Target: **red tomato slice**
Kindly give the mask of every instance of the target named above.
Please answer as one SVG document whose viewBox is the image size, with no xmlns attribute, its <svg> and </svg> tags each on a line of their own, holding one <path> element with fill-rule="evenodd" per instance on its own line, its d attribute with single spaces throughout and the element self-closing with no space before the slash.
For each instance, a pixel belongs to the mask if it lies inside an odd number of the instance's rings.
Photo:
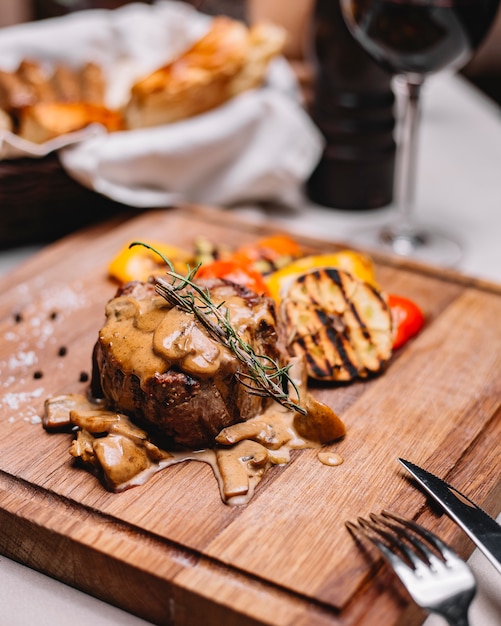
<svg viewBox="0 0 501 626">
<path fill-rule="evenodd" d="M 228 280 L 245 286 L 256 293 L 269 295 L 268 289 L 261 274 L 258 272 L 244 265 L 231 260 L 218 260 L 209 264 L 201 266 L 196 274 L 197 278 L 219 278 Z"/>
<path fill-rule="evenodd" d="M 388 303 L 392 313 L 395 330 L 394 331 L 393 349 L 397 349 L 418 333 L 422 328 L 424 324 L 424 315 L 420 308 L 411 300 L 401 296 L 390 294 L 388 297 Z"/>
</svg>

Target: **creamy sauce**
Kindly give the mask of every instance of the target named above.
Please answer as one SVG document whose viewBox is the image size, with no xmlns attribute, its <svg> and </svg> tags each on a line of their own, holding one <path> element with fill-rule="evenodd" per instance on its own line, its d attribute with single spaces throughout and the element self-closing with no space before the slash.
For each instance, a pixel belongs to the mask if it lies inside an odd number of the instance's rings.
<svg viewBox="0 0 501 626">
<path fill-rule="evenodd" d="M 139 300 L 125 294 L 110 301 L 106 309 L 106 323 L 100 333 L 100 341 L 109 347 L 112 357 L 124 372 L 136 375 L 142 385 L 157 373 L 164 373 L 174 365 L 186 373 L 199 378 L 222 377 L 237 370 L 238 362 L 234 354 L 227 348 L 211 337 L 192 315 L 171 307 L 161 296 L 154 296 Z M 224 302 L 224 310 L 228 310 L 233 327 L 245 341 L 250 326 L 256 326 L 264 319 L 270 325 L 274 324 L 269 308 L 263 300 L 259 299 L 252 303 L 234 293 L 234 289 L 220 286 L 211 290 L 211 298 L 216 305 Z"/>
<path fill-rule="evenodd" d="M 343 458 L 339 454 L 332 452 L 319 452 L 317 457 L 322 464 L 329 466 L 337 466 L 343 463 Z"/>
<path fill-rule="evenodd" d="M 59 428 L 63 425 L 62 414 L 66 410 L 66 425 L 79 428 L 71 445 L 70 454 L 99 475 L 108 489 L 117 492 L 143 484 L 157 472 L 175 464 L 187 461 L 205 462 L 211 466 L 218 483 L 222 500 L 229 505 L 245 505 L 252 497 L 256 487 L 266 472 L 274 465 L 286 464 L 290 459 L 291 450 L 307 448 L 321 448 L 321 442 L 301 437 L 295 427 L 296 414 L 273 402 L 262 414 L 245 422 L 239 423 L 222 430 L 216 438 L 216 448 L 197 451 L 164 451 L 150 440 L 146 432 L 136 426 L 125 415 L 104 409 L 102 404 L 88 401 L 84 396 L 74 394 L 47 399 L 45 405 L 45 423 L 51 423 L 57 413 L 57 424 Z M 333 452 L 321 451 L 317 456 L 323 464 L 334 466 L 342 462 L 341 457 Z"/>
<path fill-rule="evenodd" d="M 290 398 L 300 402 L 306 414 L 302 415 L 270 400 L 262 413 L 250 419 L 224 428 L 215 438 L 214 448 L 200 451 L 173 452 L 161 449 L 149 437 L 147 432 L 137 427 L 126 415 L 109 410 L 103 403 L 92 402 L 77 394 L 46 399 L 44 425 L 49 430 L 68 428 L 76 430 L 69 453 L 98 475 L 110 490 L 118 492 L 145 482 L 155 473 L 169 466 L 189 460 L 205 462 L 211 466 L 218 483 L 223 501 L 234 506 L 248 503 L 264 473 L 274 465 L 287 464 L 292 449 L 317 448 L 344 435 L 344 425 L 330 408 L 314 399 L 306 390 L 306 369 L 302 360 L 296 359 L 289 373 L 299 391 L 299 396 Z M 239 365 L 235 355 L 209 335 L 193 316 L 169 305 L 162 297 L 150 295 L 142 301 L 126 294 L 111 300 L 106 309 L 107 322 L 100 332 L 100 339 L 110 350 L 112 357 L 122 371 L 134 374 L 139 378 L 141 385 L 159 373 L 164 373 L 173 365 L 198 378 L 222 376 L 236 372 Z M 262 323 L 273 325 L 272 312 L 264 299 L 245 299 L 236 295 L 233 287 L 220 286 L 210 292 L 212 301 L 223 306 L 229 313 L 232 326 L 245 342 L 250 329 Z M 339 457 L 330 452 L 318 456 L 322 464 L 339 465 Z"/>
</svg>

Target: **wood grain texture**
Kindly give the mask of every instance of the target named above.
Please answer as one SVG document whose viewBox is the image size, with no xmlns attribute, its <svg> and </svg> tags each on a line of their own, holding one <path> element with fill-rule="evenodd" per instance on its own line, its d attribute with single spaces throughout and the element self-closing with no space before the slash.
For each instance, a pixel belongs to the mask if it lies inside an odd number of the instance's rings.
<svg viewBox="0 0 501 626">
<path fill-rule="evenodd" d="M 117 287 L 106 276 L 107 261 L 129 240 L 151 238 L 190 248 L 197 234 L 231 245 L 247 243 L 279 229 L 248 224 L 226 212 L 198 207 L 180 207 L 84 230 L 54 244 L 4 278 L 0 292 L 0 546 L 1 552 L 157 624 L 188 626 L 201 624 L 298 626 L 419 624 L 424 616 L 400 593 L 395 594 L 389 571 L 353 542 L 343 522 L 385 508 L 422 521 L 467 557 L 474 547 L 451 521 L 436 510 L 401 471 L 396 457 L 405 457 L 450 480 L 493 514 L 501 509 L 501 349 L 501 287 L 453 273 L 377 256 L 377 277 L 387 291 L 410 296 L 422 306 L 428 321 L 422 333 L 395 355 L 383 376 L 345 386 L 315 386 L 314 393 L 338 412 L 348 427 L 347 437 L 331 447 L 345 459 L 337 468 L 322 466 L 313 450 L 294 452 L 290 464 L 270 470 L 247 507 L 231 508 L 221 502 L 217 485 L 208 465 L 190 462 L 162 471 L 145 485 L 116 495 L 106 491 L 92 475 L 74 467 L 68 454 L 70 435 L 45 433 L 37 419 L 47 395 L 85 390 L 82 373 L 90 373 L 92 348 L 104 317 L 104 306 Z M 307 239 L 302 242 L 314 251 L 336 250 L 335 245 Z"/>
</svg>

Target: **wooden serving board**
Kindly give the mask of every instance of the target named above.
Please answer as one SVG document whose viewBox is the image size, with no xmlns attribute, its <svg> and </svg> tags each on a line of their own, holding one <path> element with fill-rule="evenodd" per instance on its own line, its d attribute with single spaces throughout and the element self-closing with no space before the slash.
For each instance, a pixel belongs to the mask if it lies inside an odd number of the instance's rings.
<svg viewBox="0 0 501 626">
<path fill-rule="evenodd" d="M 126 243 L 135 239 L 154 239 L 189 248 L 197 234 L 232 245 L 247 243 L 278 229 L 248 224 L 223 211 L 183 206 L 81 231 L 47 248 L 3 279 L 0 294 L 0 552 L 159 625 L 265 625 L 279 626 L 413 624 L 424 618 L 396 588 L 387 569 L 356 545 L 343 523 L 385 508 L 416 519 L 438 533 L 466 557 L 474 547 L 446 516 L 441 516 L 399 468 L 398 455 L 415 462 L 449 480 L 493 514 L 501 509 L 501 349 L 501 287 L 383 257 L 377 259 L 377 278 L 387 291 L 409 296 L 421 305 L 428 319 L 425 330 L 396 354 L 386 372 L 373 380 L 339 387 L 315 386 L 314 393 L 338 412 L 349 429 L 345 439 L 330 447 L 345 459 L 339 467 L 322 466 L 313 450 L 297 451 L 288 465 L 271 469 L 246 508 L 223 505 L 214 476 L 206 464 L 191 462 L 163 470 L 145 485 L 119 494 L 108 493 L 92 475 L 73 466 L 69 454 L 70 434 L 46 434 L 38 420 L 47 395 L 84 390 L 91 365 L 91 351 L 104 317 L 104 305 L 117 288 L 106 274 L 107 261 Z M 337 246 L 319 241 L 301 240 L 315 251 L 333 251 Z"/>
</svg>

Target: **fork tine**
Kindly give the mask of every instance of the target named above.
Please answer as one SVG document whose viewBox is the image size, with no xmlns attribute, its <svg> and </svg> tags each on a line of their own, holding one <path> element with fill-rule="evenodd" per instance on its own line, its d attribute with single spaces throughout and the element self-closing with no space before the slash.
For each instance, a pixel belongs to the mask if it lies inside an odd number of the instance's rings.
<svg viewBox="0 0 501 626">
<path fill-rule="evenodd" d="M 397 573 L 401 572 L 402 570 L 407 569 L 410 574 L 413 570 L 405 562 L 404 560 L 399 557 L 396 553 L 389 549 L 385 543 L 381 541 L 375 536 L 365 532 L 367 539 L 373 543 L 380 551 L 383 555 L 391 564 Z"/>
<path fill-rule="evenodd" d="M 399 577 L 403 580 L 407 581 L 408 577 L 414 575 L 414 571 L 400 556 L 390 549 L 386 543 L 378 538 L 381 534 L 389 536 L 385 537 L 389 544 L 399 548 L 400 542 L 384 531 L 383 532 L 373 523 L 361 517 L 357 519 L 359 527 L 352 523 L 347 523 L 349 530 L 360 533 L 376 547 L 390 564 Z M 404 552 L 406 548 L 404 545 Z"/>
<path fill-rule="evenodd" d="M 386 531 L 382 530 L 374 523 L 362 518 L 358 518 L 359 526 L 354 528 L 359 532 L 379 550 L 383 557 L 389 564 L 395 574 L 400 580 L 413 600 L 417 602 L 418 600 L 413 591 L 413 582 L 417 575 L 424 577 L 426 574 L 426 565 L 410 552 L 408 548 L 401 542 Z M 396 550 L 409 556 L 412 567 L 395 551 Z M 388 545 L 378 537 L 384 534 Z M 394 546 L 392 550 L 390 546 Z"/>
<path fill-rule="evenodd" d="M 414 570 L 418 570 L 422 562 L 414 551 L 409 548 L 401 539 L 402 533 L 401 529 L 387 523 L 383 517 L 371 513 L 370 520 L 359 518 L 358 521 L 363 527 L 384 538 L 388 544 L 398 550 L 412 565 Z M 406 536 L 407 540 L 423 553 L 425 553 L 424 546 L 420 546 L 418 541 L 410 537 Z M 395 532 L 388 532 L 388 528 L 393 531 Z M 388 549 L 385 543 L 383 546 Z M 367 533 L 368 538 L 372 539 Z"/>
<path fill-rule="evenodd" d="M 373 513 L 370 517 L 391 529 L 408 542 L 425 558 L 429 565 L 437 571 L 444 567 L 444 560 L 442 560 L 422 541 L 414 534 L 410 533 L 407 529 L 410 529 L 427 541 L 432 546 L 442 555 L 444 549 L 449 555 L 450 552 L 445 544 L 432 534 L 422 527 L 411 520 L 407 520 L 389 512 L 384 511 L 378 516 Z M 407 545 L 401 544 L 400 549 L 405 548 L 405 554 L 412 562 L 417 571 L 421 566 L 421 561 L 412 550 L 407 549 Z"/>
<path fill-rule="evenodd" d="M 442 556 L 446 562 L 447 562 L 456 557 L 455 553 L 437 536 L 427 530 L 427 529 L 411 520 L 408 520 L 388 511 L 383 510 L 380 516 L 395 520 L 404 526 L 413 530 L 427 540 Z"/>
<path fill-rule="evenodd" d="M 476 588 L 475 579 L 467 564 L 455 554 L 455 552 L 433 534 L 411 520 L 407 520 L 384 510 L 380 515 L 370 514 L 369 519 L 358 517 L 358 525 L 351 522 L 346 523 L 347 528 L 356 538 L 360 535 L 374 545 L 388 562 L 416 604 L 426 610 L 442 615 L 453 626 L 468 626 L 468 608 L 475 594 Z"/>
</svg>

